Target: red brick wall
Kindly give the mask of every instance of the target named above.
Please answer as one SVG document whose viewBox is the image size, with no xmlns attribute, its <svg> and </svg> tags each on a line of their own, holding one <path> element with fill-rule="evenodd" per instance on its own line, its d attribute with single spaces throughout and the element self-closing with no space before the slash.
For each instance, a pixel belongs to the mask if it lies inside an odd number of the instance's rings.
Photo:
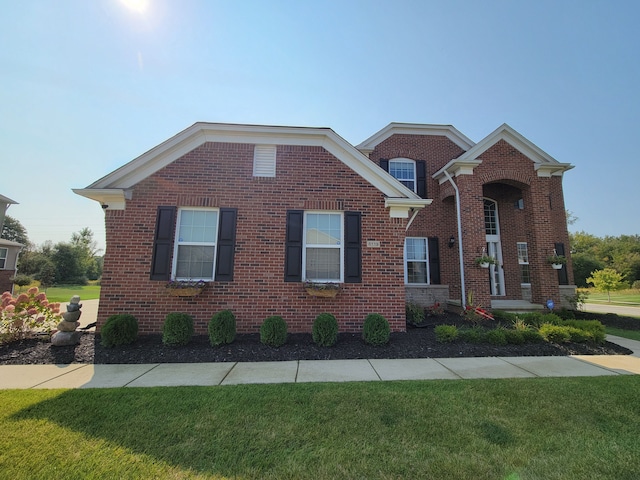
<svg viewBox="0 0 640 480">
<path fill-rule="evenodd" d="M 463 244 L 466 292 L 473 291 L 475 304 L 490 305 L 491 298 L 487 271 L 478 267 L 474 261 L 481 253 L 486 244 L 485 237 L 483 197 L 487 197 L 497 201 L 504 266 L 506 295 L 499 299 L 518 299 L 522 298 L 520 272 L 517 256 L 517 242 L 527 242 L 529 250 L 533 302 L 544 303 L 550 298 L 560 305 L 557 273 L 546 262 L 546 257 L 550 255 L 556 242 L 563 242 L 568 257 L 569 241 L 566 223 L 561 177 L 538 177 L 534 162 L 505 141 L 499 141 L 480 156 L 482 163 L 474 169 L 473 175 L 460 175 L 455 180 L 460 192 L 462 225 L 462 239 L 458 238 L 454 189 L 447 183 L 440 185 L 431 176 L 448 162 L 464 152 L 444 136 L 394 135 L 377 146 L 369 158 L 378 164 L 381 158 L 390 159 L 400 157 L 427 161 L 427 197 L 433 199 L 433 203 L 421 211 L 408 231 L 409 236 L 439 237 L 440 241 L 441 271 L 441 283 L 449 285 L 450 298 L 458 300 L 461 296 L 458 248 L 447 248 L 448 239 L 453 236 Z M 517 210 L 514 205 L 522 197 L 524 201 L 524 210 Z M 573 283 L 570 258 L 568 263 L 569 283 Z"/>
<path fill-rule="evenodd" d="M 406 220 L 390 219 L 381 193 L 321 147 L 277 146 L 277 176 L 273 178 L 256 178 L 252 176 L 254 145 L 218 143 L 206 143 L 136 185 L 124 211 L 107 210 L 105 219 L 107 244 L 98 319 L 100 325 L 113 313 L 131 313 L 138 319 L 141 334 L 160 332 L 165 316 L 174 311 L 186 312 L 194 316 L 197 333 L 206 333 L 207 324 L 214 312 L 231 308 L 237 319 L 239 333 L 257 333 L 262 322 L 269 315 L 280 315 L 287 321 L 290 332 L 309 332 L 314 319 L 319 313 L 330 312 L 336 316 L 342 331 L 359 332 L 366 314 L 374 312 L 385 315 L 395 332 L 405 330 L 403 267 L 403 246 Z M 238 209 L 234 281 L 229 283 L 213 282 L 196 298 L 168 297 L 163 282 L 149 280 L 157 205 L 229 207 Z M 347 284 L 335 299 L 309 298 L 300 283 L 284 282 L 284 267 L 286 212 L 291 209 L 330 209 L 362 212 L 362 284 Z M 380 241 L 380 248 L 366 248 L 367 240 Z"/>
</svg>

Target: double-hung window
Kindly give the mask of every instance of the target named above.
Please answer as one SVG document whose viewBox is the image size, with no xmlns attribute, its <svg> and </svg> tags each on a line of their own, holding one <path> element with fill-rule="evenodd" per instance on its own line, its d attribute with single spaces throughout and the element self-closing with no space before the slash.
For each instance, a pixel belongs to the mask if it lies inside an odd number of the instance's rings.
<svg viewBox="0 0 640 480">
<path fill-rule="evenodd" d="M 524 242 L 518 242 L 517 245 L 518 258 L 518 262 L 520 267 L 521 277 L 521 284 L 530 284 L 531 282 L 529 266 L 528 243 Z"/>
<path fill-rule="evenodd" d="M 0 269 L 4 269 L 5 268 L 8 255 L 8 249 L 6 248 L 0 248 Z"/>
<path fill-rule="evenodd" d="M 409 237 L 405 239 L 405 282 L 408 284 L 429 284 L 429 266 L 428 243 L 428 238 L 423 238 Z"/>
<path fill-rule="evenodd" d="M 415 161 L 407 159 L 394 159 L 389 161 L 389 173 L 401 183 L 411 190 L 416 192 L 416 165 Z"/>
<path fill-rule="evenodd" d="M 305 212 L 304 217 L 302 267 L 305 281 L 343 282 L 343 213 L 315 212 Z"/>
<path fill-rule="evenodd" d="M 219 213 L 217 209 L 181 208 L 178 213 L 174 256 L 173 275 L 175 279 L 184 279 L 213 280 L 215 264 L 218 233 L 218 225 Z"/>
</svg>

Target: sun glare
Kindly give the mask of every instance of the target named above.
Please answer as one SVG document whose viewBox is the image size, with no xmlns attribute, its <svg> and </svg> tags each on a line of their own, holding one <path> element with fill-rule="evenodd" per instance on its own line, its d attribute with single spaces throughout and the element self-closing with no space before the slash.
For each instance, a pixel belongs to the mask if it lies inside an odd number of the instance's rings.
<svg viewBox="0 0 640 480">
<path fill-rule="evenodd" d="M 150 0 L 121 0 L 119 1 L 129 9 L 138 13 L 144 13 L 148 6 Z"/>
</svg>

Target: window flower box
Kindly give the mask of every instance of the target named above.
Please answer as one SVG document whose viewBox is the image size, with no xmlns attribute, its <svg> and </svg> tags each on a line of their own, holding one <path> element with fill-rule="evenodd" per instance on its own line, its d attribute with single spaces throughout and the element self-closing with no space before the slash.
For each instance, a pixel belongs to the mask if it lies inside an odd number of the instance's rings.
<svg viewBox="0 0 640 480">
<path fill-rule="evenodd" d="M 318 297 L 329 298 L 333 298 L 337 296 L 341 289 L 341 285 L 337 283 L 333 283 L 305 282 L 304 287 L 308 295 Z"/>
<path fill-rule="evenodd" d="M 192 297 L 196 296 L 202 292 L 207 284 L 205 281 L 201 280 L 196 281 L 190 280 L 173 280 L 167 283 L 166 288 L 169 296 L 182 297 Z"/>
</svg>

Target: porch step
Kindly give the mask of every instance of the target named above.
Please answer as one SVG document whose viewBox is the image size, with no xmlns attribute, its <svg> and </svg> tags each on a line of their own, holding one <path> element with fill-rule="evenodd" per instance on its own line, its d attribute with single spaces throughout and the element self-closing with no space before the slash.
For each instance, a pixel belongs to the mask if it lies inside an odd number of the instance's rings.
<svg viewBox="0 0 640 480">
<path fill-rule="evenodd" d="M 544 310 L 546 308 L 541 304 L 535 304 L 525 300 L 491 300 L 491 308 L 501 310 L 512 312 L 528 312 Z"/>
</svg>

